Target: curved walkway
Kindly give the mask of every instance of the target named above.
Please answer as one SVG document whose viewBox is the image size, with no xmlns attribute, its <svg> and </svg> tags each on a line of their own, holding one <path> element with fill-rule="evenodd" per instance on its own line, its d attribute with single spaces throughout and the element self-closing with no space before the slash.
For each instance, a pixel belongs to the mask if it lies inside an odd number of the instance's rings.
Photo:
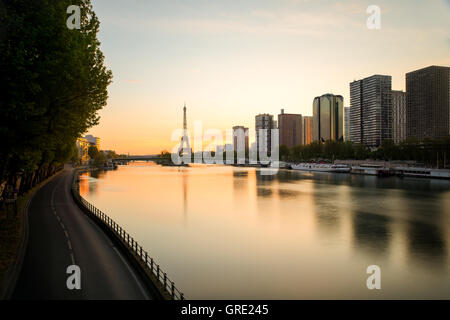
<svg viewBox="0 0 450 320">
<path fill-rule="evenodd" d="M 21 300 L 40 299 L 151 299 L 150 295 L 136 273 L 104 232 L 80 210 L 74 201 L 70 192 L 72 177 L 72 169 L 66 169 L 36 192 L 28 208 L 29 234 L 27 247 L 20 275 L 12 298 Z M 71 275 L 66 273 L 67 267 L 74 264 L 79 266 L 81 271 L 81 290 L 69 290 L 66 284 L 67 278 Z"/>
</svg>

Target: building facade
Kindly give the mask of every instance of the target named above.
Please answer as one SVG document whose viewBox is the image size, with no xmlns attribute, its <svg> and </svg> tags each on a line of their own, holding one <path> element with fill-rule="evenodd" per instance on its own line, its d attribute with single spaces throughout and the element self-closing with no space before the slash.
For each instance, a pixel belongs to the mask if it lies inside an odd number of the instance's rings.
<svg viewBox="0 0 450 320">
<path fill-rule="evenodd" d="M 100 150 L 100 139 L 99 137 L 95 137 L 91 135 L 87 135 L 84 137 L 89 143 L 89 144 L 96 147 L 99 152 Z"/>
<path fill-rule="evenodd" d="M 350 139 L 350 108 L 348 107 L 344 107 L 344 141 L 349 141 Z"/>
<path fill-rule="evenodd" d="M 343 97 L 339 95 L 326 94 L 319 97 L 314 98 L 313 105 L 313 141 L 339 140 L 343 140 Z"/>
<path fill-rule="evenodd" d="M 302 126 L 303 128 L 302 114 L 290 114 L 284 113 L 284 109 L 281 109 L 281 113 L 278 116 L 279 141 L 279 145 L 285 145 L 290 148 L 299 145 L 303 143 L 302 140 L 303 133 Z"/>
<path fill-rule="evenodd" d="M 396 144 L 397 144 L 406 139 L 406 128 L 407 124 L 406 117 L 406 92 L 394 90 L 392 90 L 392 138 Z"/>
<path fill-rule="evenodd" d="M 273 115 L 267 114 L 260 114 L 255 117 L 256 141 L 257 145 L 257 149 L 258 155 L 261 153 L 269 155 L 271 154 L 272 140 L 272 130 L 277 129 L 277 125 L 275 120 L 273 119 Z"/>
<path fill-rule="evenodd" d="M 88 150 L 90 146 L 90 145 L 89 141 L 85 138 L 77 138 L 76 142 L 76 146 L 78 151 L 78 158 L 81 163 L 85 164 L 89 162 L 89 159 Z"/>
<path fill-rule="evenodd" d="M 308 144 L 312 143 L 313 139 L 313 128 L 312 130 L 313 124 L 313 117 L 309 116 L 304 116 L 303 119 L 303 141 L 302 141 L 304 145 L 308 145 Z"/>
<path fill-rule="evenodd" d="M 391 76 L 381 75 L 373 75 L 373 76 L 351 82 L 350 85 L 350 140 L 356 143 L 361 143 L 371 147 L 379 147 L 384 139 L 392 139 L 392 101 Z"/>
<path fill-rule="evenodd" d="M 444 137 L 450 134 L 450 99 L 449 95 L 450 85 L 450 68 L 441 66 L 432 66 L 425 68 L 410 72 L 406 74 L 406 101 L 407 137 L 413 137 L 422 140 L 426 138 L 437 138 Z"/>
</svg>

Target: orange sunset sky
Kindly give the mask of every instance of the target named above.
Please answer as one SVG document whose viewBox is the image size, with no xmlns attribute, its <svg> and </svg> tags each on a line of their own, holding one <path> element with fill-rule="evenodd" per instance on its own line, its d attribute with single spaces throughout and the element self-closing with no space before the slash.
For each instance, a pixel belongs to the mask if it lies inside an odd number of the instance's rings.
<svg viewBox="0 0 450 320">
<path fill-rule="evenodd" d="M 344 98 L 344 105 L 349 107 L 349 82 L 375 74 L 392 75 L 392 89 L 405 90 L 405 73 L 431 65 L 450 66 L 450 0 L 367 1 L 295 0 L 257 0 L 229 1 L 197 0 L 185 1 L 93 0 L 93 6 L 101 22 L 99 37 L 107 64 L 114 74 L 114 81 L 110 87 L 108 104 L 100 113 L 100 124 L 87 133 L 101 137 L 101 148 L 114 150 L 119 153 L 142 154 L 158 153 L 164 149 L 171 150 L 176 144 L 171 138 L 172 130 L 182 127 L 182 108 L 185 101 L 188 109 L 188 126 L 191 130 L 195 120 L 202 121 L 203 128 L 224 130 L 235 125 L 244 125 L 254 129 L 254 116 L 259 113 L 270 113 L 276 116 L 283 107 L 287 113 L 311 115 L 313 97 L 327 93 L 341 94 Z M 371 3 L 381 7 L 381 30 L 369 30 L 365 24 L 369 14 L 365 11 Z"/>
</svg>

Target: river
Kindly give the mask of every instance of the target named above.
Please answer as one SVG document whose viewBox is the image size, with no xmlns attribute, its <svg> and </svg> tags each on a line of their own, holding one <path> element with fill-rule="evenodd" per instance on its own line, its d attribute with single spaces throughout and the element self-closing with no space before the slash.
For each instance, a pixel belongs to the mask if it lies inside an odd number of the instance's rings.
<svg viewBox="0 0 450 320">
<path fill-rule="evenodd" d="M 152 163 L 136 162 L 113 171 L 86 173 L 81 177 L 80 190 L 82 196 L 113 219 L 133 236 L 163 268 L 188 299 L 377 299 L 450 298 L 450 181 L 391 177 L 383 178 L 345 174 L 315 173 L 281 170 L 275 175 L 261 175 L 260 169 L 225 166 L 162 167 Z M 366 281 L 370 275 L 366 271 L 369 265 L 378 265 L 381 271 L 381 289 L 368 290 Z"/>
</svg>

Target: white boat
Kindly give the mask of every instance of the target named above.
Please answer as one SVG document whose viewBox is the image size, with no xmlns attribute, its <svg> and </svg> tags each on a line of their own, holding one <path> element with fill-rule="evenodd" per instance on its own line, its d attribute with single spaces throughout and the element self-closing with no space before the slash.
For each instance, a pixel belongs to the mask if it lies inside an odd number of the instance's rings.
<svg viewBox="0 0 450 320">
<path fill-rule="evenodd" d="M 396 167 L 395 170 L 396 174 L 400 176 L 413 177 L 438 178 L 441 179 L 450 179 L 450 170 L 442 169 L 423 168 L 419 167 Z"/>
<path fill-rule="evenodd" d="M 340 164 L 335 165 L 329 164 L 321 164 L 305 163 L 302 163 L 298 164 L 294 164 L 290 166 L 294 170 L 313 172 L 326 172 L 345 173 L 349 173 L 351 169 L 349 166 Z"/>
<path fill-rule="evenodd" d="M 359 164 L 361 165 L 352 166 L 351 168 L 351 172 L 355 174 L 371 175 L 378 176 L 389 176 L 390 174 L 389 168 L 385 168 L 384 166 L 375 164 Z"/>
</svg>

